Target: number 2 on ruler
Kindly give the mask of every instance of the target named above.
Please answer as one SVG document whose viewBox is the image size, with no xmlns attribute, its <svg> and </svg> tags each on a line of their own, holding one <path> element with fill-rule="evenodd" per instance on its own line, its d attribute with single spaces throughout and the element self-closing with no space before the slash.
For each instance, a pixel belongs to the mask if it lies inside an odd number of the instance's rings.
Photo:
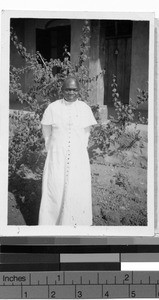
<svg viewBox="0 0 159 300">
<path fill-rule="evenodd" d="M 51 298 L 55 298 L 56 294 L 57 293 L 53 290 L 52 292 L 51 290 Z"/>
</svg>

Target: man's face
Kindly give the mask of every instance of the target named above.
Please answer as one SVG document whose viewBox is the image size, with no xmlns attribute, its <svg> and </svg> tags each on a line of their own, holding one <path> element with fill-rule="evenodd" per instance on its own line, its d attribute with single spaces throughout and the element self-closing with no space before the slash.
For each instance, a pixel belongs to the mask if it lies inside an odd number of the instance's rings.
<svg viewBox="0 0 159 300">
<path fill-rule="evenodd" d="M 63 95 L 65 100 L 69 102 L 73 102 L 77 100 L 78 96 L 79 88 L 77 82 L 76 84 L 76 80 L 72 79 L 68 79 L 68 81 L 66 78 L 66 80 L 63 87 Z"/>
</svg>

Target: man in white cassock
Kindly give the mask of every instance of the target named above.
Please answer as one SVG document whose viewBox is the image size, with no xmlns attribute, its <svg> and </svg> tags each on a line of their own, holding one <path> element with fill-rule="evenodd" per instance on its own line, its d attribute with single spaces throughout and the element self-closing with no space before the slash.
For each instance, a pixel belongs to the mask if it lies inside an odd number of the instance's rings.
<svg viewBox="0 0 159 300">
<path fill-rule="evenodd" d="M 62 89 L 63 93 L 63 99 L 58 100 L 50 104 L 45 111 L 41 122 L 43 133 L 45 140 L 45 145 L 47 152 L 47 156 L 43 173 L 42 196 L 39 214 L 39 225 L 92 225 L 92 208 L 91 185 L 91 177 L 90 166 L 87 148 L 89 135 L 91 126 L 97 123 L 91 110 L 91 109 L 85 102 L 78 100 L 79 86 L 78 80 L 73 76 L 69 76 L 64 82 Z"/>
</svg>

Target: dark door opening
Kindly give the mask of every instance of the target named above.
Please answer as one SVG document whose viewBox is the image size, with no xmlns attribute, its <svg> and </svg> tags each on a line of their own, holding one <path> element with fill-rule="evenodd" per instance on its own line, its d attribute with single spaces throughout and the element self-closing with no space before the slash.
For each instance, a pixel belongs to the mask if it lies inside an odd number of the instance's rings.
<svg viewBox="0 0 159 300">
<path fill-rule="evenodd" d="M 104 39 L 104 66 L 106 71 L 104 81 L 104 104 L 111 106 L 113 105 L 112 96 L 112 87 L 111 87 L 113 76 L 115 74 L 118 87 L 117 85 L 117 90 L 119 94 L 122 103 L 129 103 L 130 80 L 131 70 L 131 55 L 132 33 L 132 21 L 122 20 L 113 21 L 101 21 L 102 34 Z"/>
<path fill-rule="evenodd" d="M 47 60 L 48 62 L 51 58 L 54 59 L 58 59 L 63 60 L 64 46 L 67 45 L 67 49 L 69 53 L 70 51 L 71 31 L 70 25 L 66 25 L 68 26 L 60 26 L 47 29 L 36 29 L 36 51 L 39 51 L 43 58 Z"/>
</svg>

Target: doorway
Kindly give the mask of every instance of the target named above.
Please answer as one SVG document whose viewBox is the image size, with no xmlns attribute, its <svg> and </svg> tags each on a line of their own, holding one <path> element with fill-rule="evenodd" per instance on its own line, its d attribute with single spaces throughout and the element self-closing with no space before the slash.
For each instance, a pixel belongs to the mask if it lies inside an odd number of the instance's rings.
<svg viewBox="0 0 159 300">
<path fill-rule="evenodd" d="M 36 29 L 36 51 L 39 51 L 45 60 L 49 61 L 52 57 L 52 59 L 58 59 L 63 60 L 64 47 L 66 44 L 67 48 L 67 51 L 70 52 L 71 32 L 71 27 L 72 26 L 69 25 L 65 26 L 60 26 L 54 27 L 47 29 Z"/>
<path fill-rule="evenodd" d="M 109 106 L 113 106 L 112 95 L 112 87 L 111 87 L 113 76 L 114 75 L 116 76 L 117 90 L 119 94 L 120 99 L 124 104 L 129 103 L 130 80 L 131 70 L 131 59 L 132 27 L 132 21 L 122 20 L 110 20 L 106 21 L 101 21 L 101 32 L 104 39 L 104 59 L 103 57 L 105 70 L 104 83 L 104 104 Z"/>
</svg>

